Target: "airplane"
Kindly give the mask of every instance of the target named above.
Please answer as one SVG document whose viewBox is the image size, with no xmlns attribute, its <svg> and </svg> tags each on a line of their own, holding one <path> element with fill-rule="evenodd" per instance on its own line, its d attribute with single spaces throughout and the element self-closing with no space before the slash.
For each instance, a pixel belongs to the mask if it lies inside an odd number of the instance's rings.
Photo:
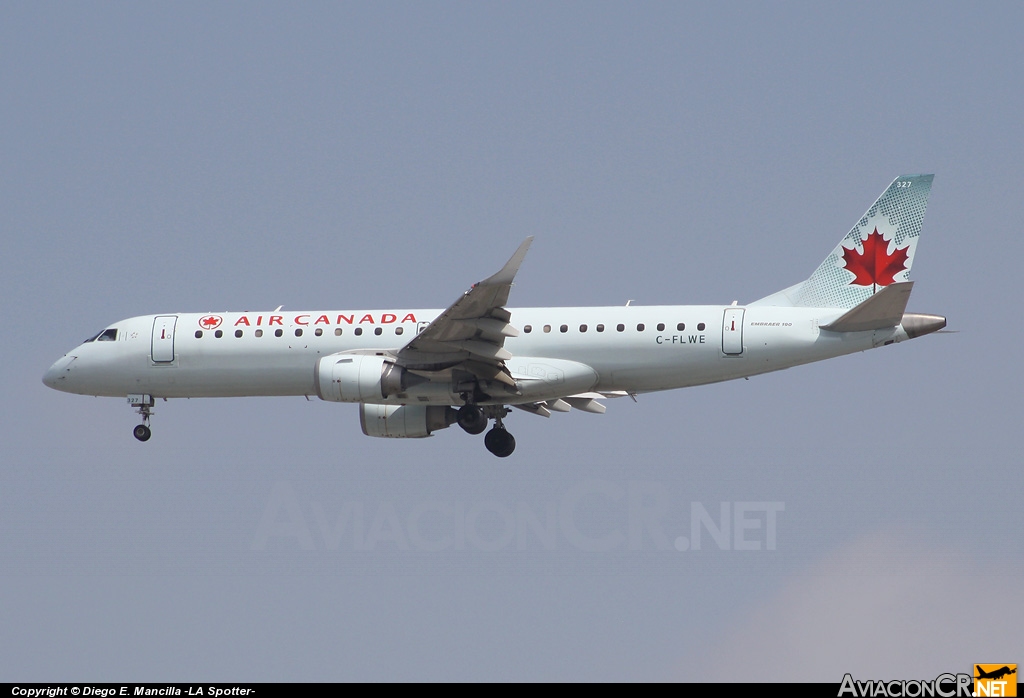
<svg viewBox="0 0 1024 698">
<path fill-rule="evenodd" d="M 385 310 L 168 313 L 135 317 L 114 323 L 57 360 L 43 376 L 44 385 L 68 393 L 125 398 L 142 418 L 132 433 L 140 442 L 151 439 L 150 419 L 157 399 L 213 397 L 294 396 L 357 404 L 363 433 L 372 437 L 423 438 L 457 423 L 468 434 L 486 433 L 485 448 L 499 458 L 512 455 L 516 442 L 503 423 L 513 407 L 545 418 L 556 412 L 605 413 L 604 400 L 744 378 L 900 342 L 940 330 L 947 325 L 943 316 L 905 312 L 914 281 L 908 280 L 934 175 L 898 176 L 806 280 L 746 305 L 567 307 L 507 308 L 512 283 L 533 239 L 529 236 L 498 272 L 471 287 L 446 309 L 393 308 Z"/>
<path fill-rule="evenodd" d="M 1011 669 L 1010 667 L 1005 665 L 998 669 L 988 672 L 983 671 L 980 665 L 975 665 L 975 668 L 978 674 L 973 678 L 980 679 L 988 679 L 999 680 L 1006 676 L 1016 673 L 1016 668 Z"/>
</svg>

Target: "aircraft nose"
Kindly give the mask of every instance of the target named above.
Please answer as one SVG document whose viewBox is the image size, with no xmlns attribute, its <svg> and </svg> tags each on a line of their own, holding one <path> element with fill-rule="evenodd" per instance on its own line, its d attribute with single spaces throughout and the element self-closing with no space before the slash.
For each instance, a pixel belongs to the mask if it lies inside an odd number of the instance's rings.
<svg viewBox="0 0 1024 698">
<path fill-rule="evenodd" d="M 70 374 L 71 365 L 77 357 L 66 355 L 53 364 L 44 374 L 42 381 L 45 385 L 53 389 L 60 390 L 66 390 L 67 381 Z"/>
<path fill-rule="evenodd" d="M 47 387 L 56 389 L 58 370 L 57 372 L 53 366 L 50 367 L 43 376 L 42 381 Z"/>
</svg>

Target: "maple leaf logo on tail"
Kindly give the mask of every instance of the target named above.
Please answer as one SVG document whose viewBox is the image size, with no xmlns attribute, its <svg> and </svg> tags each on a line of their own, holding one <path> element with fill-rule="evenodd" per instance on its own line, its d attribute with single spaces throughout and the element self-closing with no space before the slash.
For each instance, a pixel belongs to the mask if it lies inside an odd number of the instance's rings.
<svg viewBox="0 0 1024 698">
<path fill-rule="evenodd" d="M 895 282 L 895 275 L 907 269 L 909 243 L 905 248 L 895 248 L 892 253 L 888 253 L 888 244 L 877 228 L 862 242 L 863 252 L 843 247 L 843 258 L 846 270 L 854 274 L 854 279 L 850 281 L 850 285 L 871 286 L 887 286 Z"/>
</svg>

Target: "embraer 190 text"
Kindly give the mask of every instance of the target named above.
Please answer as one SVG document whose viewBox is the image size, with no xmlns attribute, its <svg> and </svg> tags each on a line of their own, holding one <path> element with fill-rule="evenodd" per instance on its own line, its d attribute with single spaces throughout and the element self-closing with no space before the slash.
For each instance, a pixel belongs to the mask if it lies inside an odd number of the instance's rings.
<svg viewBox="0 0 1024 698">
<path fill-rule="evenodd" d="M 542 417 L 572 409 L 603 414 L 603 399 L 705 384 L 765 373 L 911 339 L 944 328 L 945 317 L 905 313 L 913 283 L 909 280 L 933 175 L 898 176 L 807 280 L 746 305 L 507 308 L 511 285 L 533 238 L 527 238 L 500 272 L 474 285 L 445 310 L 402 308 L 382 310 L 232 312 L 148 315 L 116 322 L 65 355 L 47 371 L 42 381 L 53 389 L 87 395 L 127 398 L 143 419 L 133 432 L 141 442 L 151 438 L 150 419 L 156 398 L 271 396 L 316 396 L 325 401 L 357 403 L 363 433 L 378 437 L 426 437 L 455 423 L 472 435 L 488 431 L 483 441 L 490 452 L 502 458 L 512 454 L 516 442 L 503 423 L 513 407 Z"/>
</svg>

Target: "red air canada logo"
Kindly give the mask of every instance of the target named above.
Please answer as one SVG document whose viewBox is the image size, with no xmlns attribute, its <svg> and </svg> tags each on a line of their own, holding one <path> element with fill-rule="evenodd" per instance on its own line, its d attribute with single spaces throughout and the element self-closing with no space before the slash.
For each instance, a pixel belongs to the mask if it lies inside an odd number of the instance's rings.
<svg viewBox="0 0 1024 698">
<path fill-rule="evenodd" d="M 203 329 L 211 330 L 215 329 L 221 325 L 223 320 L 220 316 L 212 315 L 208 315 L 199 319 L 199 326 Z"/>
<path fill-rule="evenodd" d="M 852 272 L 855 277 L 849 284 L 864 286 L 872 285 L 887 286 L 895 282 L 895 275 L 907 269 L 909 243 L 904 249 L 895 248 L 891 254 L 888 253 L 888 243 L 876 228 L 863 242 L 863 252 L 843 247 L 843 258 L 846 270 Z"/>
</svg>

